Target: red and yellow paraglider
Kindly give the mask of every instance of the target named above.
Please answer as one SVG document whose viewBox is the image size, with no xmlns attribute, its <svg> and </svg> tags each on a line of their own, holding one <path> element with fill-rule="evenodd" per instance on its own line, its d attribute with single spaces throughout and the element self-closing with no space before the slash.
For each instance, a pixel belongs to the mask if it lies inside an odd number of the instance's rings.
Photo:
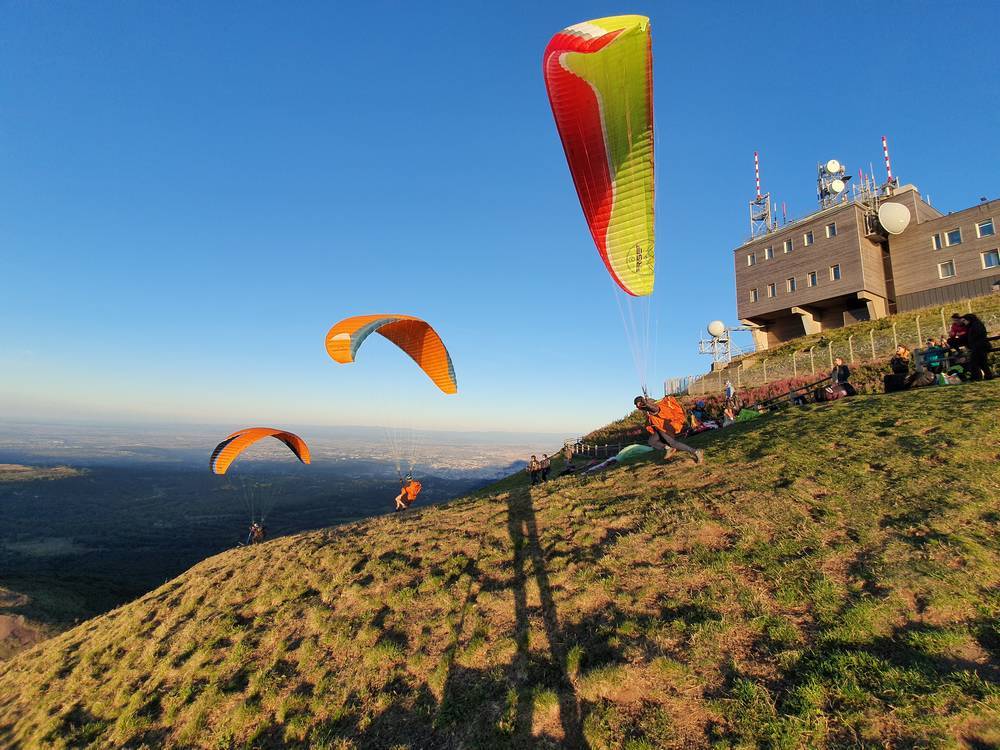
<svg viewBox="0 0 1000 750">
<path fill-rule="evenodd" d="M 584 214 L 602 260 L 616 283 L 629 295 L 642 296 L 652 294 L 654 281 L 654 146 L 650 20 L 644 16 L 626 15 L 593 20 L 566 27 L 552 38 L 543 55 L 543 73 L 551 107 Z"/>
<path fill-rule="evenodd" d="M 603 263 L 625 299 L 616 296 L 625 332 L 644 393 L 651 363 L 650 350 L 655 341 L 649 299 L 654 287 L 655 235 L 654 131 L 650 21 L 646 16 L 624 15 L 597 19 L 572 25 L 554 35 L 543 53 L 543 75 L 555 122 L 588 227 Z"/>
</svg>

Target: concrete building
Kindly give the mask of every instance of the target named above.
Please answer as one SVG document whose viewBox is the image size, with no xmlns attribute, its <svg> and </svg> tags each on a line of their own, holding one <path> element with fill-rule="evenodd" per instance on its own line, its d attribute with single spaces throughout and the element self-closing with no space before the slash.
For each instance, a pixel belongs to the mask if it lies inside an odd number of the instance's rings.
<svg viewBox="0 0 1000 750">
<path fill-rule="evenodd" d="M 768 223 L 767 229 L 734 250 L 738 316 L 743 324 L 751 328 L 758 351 L 807 334 L 925 306 L 947 303 L 983 294 L 1000 287 L 1000 200 L 988 201 L 955 213 L 943 214 L 927 203 L 913 185 L 896 186 L 891 180 L 879 189 L 856 192 L 849 201 L 846 196 L 806 217 L 780 226 Z M 878 209 L 887 202 L 905 204 L 911 218 L 900 232 L 891 235 L 880 223 Z"/>
</svg>

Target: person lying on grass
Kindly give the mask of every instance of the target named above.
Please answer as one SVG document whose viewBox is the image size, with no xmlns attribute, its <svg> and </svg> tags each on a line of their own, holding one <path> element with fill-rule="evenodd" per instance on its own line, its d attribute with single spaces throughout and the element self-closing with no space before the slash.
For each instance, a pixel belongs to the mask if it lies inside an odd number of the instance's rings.
<svg viewBox="0 0 1000 750">
<path fill-rule="evenodd" d="M 671 398 L 672 406 L 678 403 L 669 396 L 659 403 L 645 396 L 637 396 L 634 400 L 635 407 L 643 412 L 646 418 L 646 429 L 650 434 L 648 444 L 655 449 L 664 451 L 664 456 L 667 460 L 678 450 L 690 453 L 699 465 L 705 459 L 703 450 L 694 448 L 676 439 L 678 429 L 683 427 L 684 421 L 683 410 L 677 405 L 678 415 L 669 412 L 663 402 Z M 675 423 L 679 417 L 679 427 Z"/>
</svg>

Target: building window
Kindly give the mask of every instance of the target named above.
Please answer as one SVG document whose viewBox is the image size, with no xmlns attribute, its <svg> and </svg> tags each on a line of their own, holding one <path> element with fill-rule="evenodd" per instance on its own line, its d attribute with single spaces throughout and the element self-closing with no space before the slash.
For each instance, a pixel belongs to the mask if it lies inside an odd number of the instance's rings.
<svg viewBox="0 0 1000 750">
<path fill-rule="evenodd" d="M 755 252 L 747 254 L 747 266 L 754 266 L 756 263 L 756 256 Z"/>
<path fill-rule="evenodd" d="M 776 285 L 773 283 L 769 283 L 767 286 L 767 298 L 774 298 L 776 295 Z"/>
<path fill-rule="evenodd" d="M 938 264 L 938 271 L 940 279 L 950 278 L 956 276 L 955 268 L 953 259 Z"/>
<path fill-rule="evenodd" d="M 786 279 L 786 288 L 789 293 L 792 293 L 796 291 L 796 279 L 793 277 Z"/>
<path fill-rule="evenodd" d="M 817 277 L 817 273 L 814 271 L 807 274 L 807 286 L 812 287 L 816 287 L 818 282 Z"/>
<path fill-rule="evenodd" d="M 977 237 L 981 238 L 993 236 L 995 235 L 995 229 L 993 219 L 991 218 L 987 220 L 976 224 L 977 233 Z"/>
<path fill-rule="evenodd" d="M 825 230 L 827 238 L 831 238 L 837 235 L 837 231 L 836 222 L 826 225 Z"/>
<path fill-rule="evenodd" d="M 814 242 L 814 236 L 812 231 L 808 231 L 803 236 L 803 240 L 804 246 L 811 246 Z"/>
<path fill-rule="evenodd" d="M 836 264 L 830 267 L 830 279 L 833 281 L 837 281 L 841 279 L 841 269 L 839 264 Z"/>
<path fill-rule="evenodd" d="M 932 246 L 934 250 L 941 250 L 943 246 L 941 236 L 938 232 L 932 236 Z"/>
<path fill-rule="evenodd" d="M 793 243 L 791 239 L 786 239 L 783 244 L 783 252 L 786 254 L 791 252 L 793 248 Z"/>
<path fill-rule="evenodd" d="M 773 247 L 768 246 L 770 247 L 765 248 L 765 260 L 768 260 L 773 259 L 774 254 L 773 251 Z"/>
<path fill-rule="evenodd" d="M 994 249 L 981 253 L 982 265 L 983 269 L 988 269 L 1000 267 L 1000 250 L 995 249 Z"/>
<path fill-rule="evenodd" d="M 961 244 L 962 242 L 961 230 L 958 228 L 945 232 L 945 246 L 952 246 Z"/>
<path fill-rule="evenodd" d="M 758 300 L 759 296 L 757 287 L 750 290 L 750 302 L 755 304 Z"/>
</svg>

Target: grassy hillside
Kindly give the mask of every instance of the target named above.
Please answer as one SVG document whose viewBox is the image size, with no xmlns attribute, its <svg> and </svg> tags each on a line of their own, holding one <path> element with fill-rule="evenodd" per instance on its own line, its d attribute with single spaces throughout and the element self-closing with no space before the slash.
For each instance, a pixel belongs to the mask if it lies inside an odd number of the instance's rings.
<svg viewBox="0 0 1000 750">
<path fill-rule="evenodd" d="M 641 463 L 587 478 L 568 477 L 530 490 L 523 475 L 449 505 L 286 538 L 214 556 L 144 597 L 46 642 L 0 666 L 0 746 L 48 747 L 349 748 L 510 747 L 673 748 L 994 747 L 1000 744 L 1000 431 L 1000 381 L 853 399 L 786 412 L 698 438 L 709 460 L 698 468 L 686 458 Z"/>
</svg>

